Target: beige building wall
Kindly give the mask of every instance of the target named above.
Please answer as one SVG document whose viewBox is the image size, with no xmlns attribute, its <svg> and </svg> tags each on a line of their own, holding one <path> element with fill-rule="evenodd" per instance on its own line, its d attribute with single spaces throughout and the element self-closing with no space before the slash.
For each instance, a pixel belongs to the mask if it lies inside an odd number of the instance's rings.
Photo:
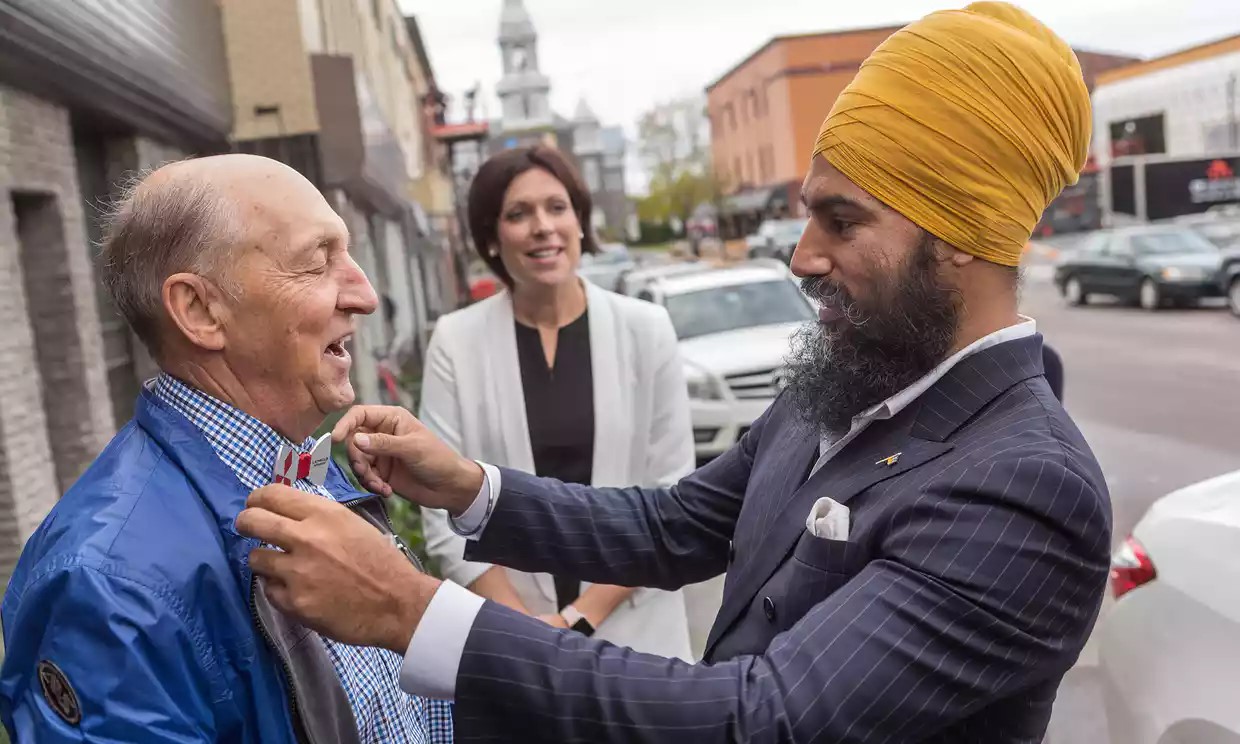
<svg viewBox="0 0 1240 744">
<path fill-rule="evenodd" d="M 309 60 L 302 23 L 303 3 L 298 0 L 221 0 L 227 61 L 231 80 L 234 115 L 234 137 L 241 140 L 288 136 L 316 132 L 319 128 Z"/>
</svg>

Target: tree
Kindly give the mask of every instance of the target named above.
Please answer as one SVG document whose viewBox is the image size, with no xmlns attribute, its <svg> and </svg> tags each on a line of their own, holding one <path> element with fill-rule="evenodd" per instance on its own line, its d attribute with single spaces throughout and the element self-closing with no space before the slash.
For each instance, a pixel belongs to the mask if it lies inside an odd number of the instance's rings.
<svg viewBox="0 0 1240 744">
<path fill-rule="evenodd" d="M 661 104 L 642 115 L 638 123 L 638 153 L 650 176 L 648 196 L 638 202 L 638 214 L 641 221 L 665 224 L 677 220 L 682 224 L 687 223 L 699 205 L 704 203 L 719 204 L 724 190 L 712 166 L 709 142 L 709 123 L 703 98 L 694 96 Z"/>
</svg>

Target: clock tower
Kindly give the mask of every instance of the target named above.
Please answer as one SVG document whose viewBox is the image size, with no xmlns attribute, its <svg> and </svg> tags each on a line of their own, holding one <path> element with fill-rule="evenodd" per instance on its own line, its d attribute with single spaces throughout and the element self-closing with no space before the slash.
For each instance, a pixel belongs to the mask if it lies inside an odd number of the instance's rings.
<svg viewBox="0 0 1240 744">
<path fill-rule="evenodd" d="M 500 23 L 499 40 L 504 74 L 496 90 L 502 106 L 501 129 L 505 132 L 528 132 L 552 129 L 554 122 L 549 100 L 550 80 L 539 69 L 536 31 L 522 0 L 504 0 Z"/>
</svg>

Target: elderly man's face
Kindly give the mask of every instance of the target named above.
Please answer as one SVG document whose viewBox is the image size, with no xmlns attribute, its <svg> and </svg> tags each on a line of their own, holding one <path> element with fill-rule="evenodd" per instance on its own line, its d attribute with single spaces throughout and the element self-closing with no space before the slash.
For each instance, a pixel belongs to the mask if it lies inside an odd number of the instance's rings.
<svg viewBox="0 0 1240 744">
<path fill-rule="evenodd" d="M 284 430 L 313 429 L 326 414 L 349 406 L 355 398 L 349 376 L 351 360 L 347 345 L 356 329 L 354 315 L 373 313 L 378 302 L 373 288 L 349 252 L 349 236 L 345 225 L 313 185 L 290 169 L 272 169 L 236 184 L 233 194 L 250 234 L 230 270 L 240 291 L 226 325 L 226 358 L 250 397 L 284 409 L 274 414 Z"/>
</svg>

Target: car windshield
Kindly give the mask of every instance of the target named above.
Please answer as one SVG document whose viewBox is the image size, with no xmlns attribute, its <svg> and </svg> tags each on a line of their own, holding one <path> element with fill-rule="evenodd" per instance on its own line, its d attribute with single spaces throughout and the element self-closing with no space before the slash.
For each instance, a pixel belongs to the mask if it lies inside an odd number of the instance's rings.
<svg viewBox="0 0 1240 744">
<path fill-rule="evenodd" d="M 665 303 L 678 337 L 683 339 L 751 327 L 809 320 L 813 317 L 811 308 L 794 283 L 785 279 L 765 281 L 725 286 L 669 295 Z"/>
<path fill-rule="evenodd" d="M 1131 243 L 1136 254 L 1141 256 L 1162 255 L 1205 254 L 1217 253 L 1217 248 L 1210 242 L 1194 231 L 1177 231 L 1142 233 L 1131 236 Z"/>
</svg>

